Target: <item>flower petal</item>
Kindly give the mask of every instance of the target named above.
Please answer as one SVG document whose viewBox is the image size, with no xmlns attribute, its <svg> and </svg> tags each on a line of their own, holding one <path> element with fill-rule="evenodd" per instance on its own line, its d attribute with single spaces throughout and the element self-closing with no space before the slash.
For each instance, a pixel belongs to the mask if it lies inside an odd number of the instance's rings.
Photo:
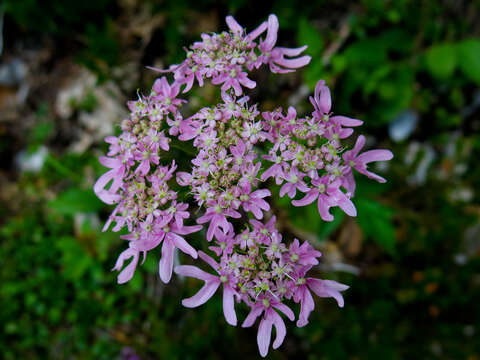
<svg viewBox="0 0 480 360">
<path fill-rule="evenodd" d="M 267 50 L 272 50 L 277 40 L 278 29 L 279 27 L 278 19 L 274 14 L 270 14 L 268 20 L 267 35 L 265 40 L 263 44 Z"/>
<path fill-rule="evenodd" d="M 270 196 L 271 196 L 271 194 L 270 190 L 266 189 L 260 189 L 255 191 L 249 196 L 252 198 L 256 198 L 256 199 L 260 198 L 264 198 Z"/>
<path fill-rule="evenodd" d="M 298 48 L 293 48 L 277 47 L 277 49 L 281 50 L 282 53 L 287 56 L 291 57 L 300 55 L 303 51 L 307 49 L 308 46 L 306 45 L 303 46 Z"/>
<path fill-rule="evenodd" d="M 189 298 L 182 300 L 182 305 L 186 307 L 191 308 L 199 306 L 203 304 L 211 298 L 214 294 L 218 288 L 220 284 L 220 280 L 216 281 L 207 281 L 203 287 L 193 296 Z"/>
<path fill-rule="evenodd" d="M 308 324 L 308 318 L 310 314 L 314 309 L 314 301 L 312 296 L 310 292 L 306 286 L 305 286 L 303 290 L 301 301 L 301 307 L 299 315 L 299 318 L 296 324 L 298 328 L 299 327 L 302 327 Z"/>
<path fill-rule="evenodd" d="M 268 25 L 266 21 L 262 22 L 257 28 L 247 35 L 247 39 L 245 40 L 249 41 L 253 40 L 263 33 L 266 29 L 267 30 Z"/>
<path fill-rule="evenodd" d="M 295 319 L 294 313 L 293 312 L 289 307 L 282 303 L 276 303 L 278 304 L 273 304 L 273 306 L 287 316 L 288 319 L 292 321 Z"/>
<path fill-rule="evenodd" d="M 319 196 L 318 201 L 318 210 L 321 217 L 324 221 L 333 221 L 334 217 L 329 213 L 329 210 L 331 206 L 330 204 L 324 196 Z"/>
<path fill-rule="evenodd" d="M 166 237 L 171 237 L 176 247 L 180 249 L 183 252 L 189 255 L 196 260 L 197 256 L 197 252 L 191 245 L 186 242 L 184 238 L 173 233 L 169 233 Z"/>
<path fill-rule="evenodd" d="M 183 226 L 179 228 L 175 228 L 175 232 L 178 234 L 183 235 L 194 233 L 202 229 L 203 226 L 199 225 L 195 225 L 193 226 Z"/>
<path fill-rule="evenodd" d="M 212 258 L 208 255 L 202 251 L 198 251 L 198 256 L 204 261 L 217 271 L 219 266 L 219 264 Z"/>
<path fill-rule="evenodd" d="M 318 191 L 313 190 L 313 191 L 308 192 L 305 197 L 299 200 L 293 200 L 292 203 L 295 206 L 305 206 L 312 203 L 313 202 L 317 199 L 318 195 Z"/>
<path fill-rule="evenodd" d="M 120 167 L 122 164 L 122 163 L 119 159 L 115 158 L 105 157 L 107 156 L 103 156 L 99 157 L 99 162 L 104 166 L 112 169 Z"/>
<path fill-rule="evenodd" d="M 269 319 L 262 319 L 260 322 L 257 335 L 257 342 L 259 349 L 260 354 L 263 358 L 267 355 L 269 346 L 270 345 L 272 325 L 273 325 L 272 321 Z"/>
<path fill-rule="evenodd" d="M 215 276 L 208 273 L 202 270 L 195 266 L 189 265 L 179 265 L 181 266 L 176 266 L 174 270 L 177 275 L 195 278 L 205 281 L 211 281 Z"/>
<path fill-rule="evenodd" d="M 240 35 L 243 31 L 243 29 L 234 18 L 234 17 L 230 15 L 226 17 L 226 22 L 230 30 L 234 33 L 240 33 Z"/>
<path fill-rule="evenodd" d="M 357 216 L 357 211 L 352 201 L 342 193 L 343 196 L 342 197 L 338 202 L 338 206 L 348 215 L 353 217 Z"/>
<path fill-rule="evenodd" d="M 328 87 L 324 85 L 324 86 L 321 87 L 320 91 L 320 95 L 318 101 L 317 99 L 320 110 L 325 114 L 327 114 L 330 112 L 331 108 L 331 96 L 330 91 Z"/>
<path fill-rule="evenodd" d="M 376 161 L 387 161 L 392 159 L 393 155 L 392 151 L 379 149 L 380 150 L 373 150 L 367 151 L 359 155 L 357 158 L 358 161 L 365 164 Z"/>
<path fill-rule="evenodd" d="M 120 273 L 117 278 L 117 283 L 122 284 L 128 282 L 132 278 L 139 260 L 139 252 L 131 248 L 128 248 L 120 254 L 113 269 L 118 271 L 122 268 L 125 261 L 126 260 L 133 256 L 132 260 Z"/>
<path fill-rule="evenodd" d="M 237 325 L 237 319 L 234 307 L 234 293 L 233 289 L 229 286 L 228 285 L 224 285 L 223 296 L 223 309 L 224 315 L 226 320 L 230 325 L 235 326 Z"/>
<path fill-rule="evenodd" d="M 171 278 L 173 265 L 173 261 L 175 246 L 173 242 L 170 238 L 165 238 L 163 243 L 162 250 L 162 256 L 159 265 L 159 274 L 161 279 L 164 283 L 168 283 Z"/>
<path fill-rule="evenodd" d="M 264 308 L 259 306 L 255 307 L 256 306 L 252 307 L 249 313 L 242 324 L 242 326 L 243 328 L 252 326 L 255 322 L 255 321 L 259 315 L 260 316 L 264 309 L 262 309 Z"/>
<path fill-rule="evenodd" d="M 302 67 L 310 63 L 311 59 L 311 56 L 307 55 L 298 58 L 288 59 L 283 58 L 275 59 L 274 58 L 274 62 L 279 65 L 290 69 L 293 69 Z"/>
<path fill-rule="evenodd" d="M 356 119 L 351 118 L 337 115 L 338 116 L 332 116 L 331 119 L 332 121 L 340 123 L 343 126 L 350 127 L 354 127 L 359 126 L 363 124 L 363 121 Z"/>
<path fill-rule="evenodd" d="M 324 280 L 311 278 L 307 278 L 307 285 L 317 296 L 322 297 L 333 297 L 337 302 L 339 307 L 344 307 L 344 301 L 340 291 L 348 290 L 348 286 L 331 280 Z"/>
<path fill-rule="evenodd" d="M 273 312 L 272 317 L 273 325 L 275 326 L 276 332 L 276 336 L 275 340 L 272 345 L 273 349 L 277 349 L 283 342 L 286 335 L 286 328 L 284 323 L 281 317 L 275 312 Z"/>
<path fill-rule="evenodd" d="M 354 148 L 351 151 L 353 155 L 353 157 L 356 157 L 365 144 L 366 138 L 365 140 L 365 136 L 361 135 L 357 138 Z"/>
</svg>

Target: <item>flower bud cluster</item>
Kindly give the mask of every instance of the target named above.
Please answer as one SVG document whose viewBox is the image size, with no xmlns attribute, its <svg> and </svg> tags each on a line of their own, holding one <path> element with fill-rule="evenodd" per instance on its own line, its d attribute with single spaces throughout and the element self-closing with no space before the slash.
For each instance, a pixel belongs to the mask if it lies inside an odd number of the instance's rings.
<svg viewBox="0 0 480 360">
<path fill-rule="evenodd" d="M 202 40 L 189 47 L 185 61 L 162 72 L 173 73 L 174 81 L 170 84 L 164 76 L 156 81 L 150 94 L 128 103 L 130 117 L 121 124 L 122 133 L 117 137 L 108 137 L 109 153 L 99 161 L 109 169 L 94 185 L 94 191 L 102 201 L 116 206 L 104 227 L 104 232 L 113 223 L 113 232 L 127 227 L 129 234 L 120 236 L 129 242 L 128 248 L 121 253 L 114 267 L 119 273 L 118 282 L 123 283 L 132 279 L 142 253 L 144 261 L 147 252 L 161 246 L 159 276 L 166 284 L 171 280 L 176 247 L 196 260 L 198 256 L 214 270 L 213 274 L 191 265 L 175 266 L 176 274 L 203 280 L 204 284 L 198 293 L 182 302 L 185 307 L 196 307 L 208 301 L 222 284 L 225 321 L 234 326 L 238 323 L 233 303 L 242 302 L 251 309 L 242 326 L 252 326 L 261 315 L 257 337 L 260 354 L 265 357 L 269 349 L 272 326 L 276 327 L 275 349 L 281 345 L 287 332 L 280 313 L 293 321 L 295 317 L 288 303 L 300 303 L 297 327 L 305 326 L 314 307 L 312 292 L 318 296 L 335 298 L 339 306 L 343 306 L 342 292 L 349 287 L 334 281 L 307 277 L 308 271 L 317 264 L 321 254 L 305 241 L 285 241 L 276 228 L 276 217 L 269 214 L 270 177 L 280 186 L 280 196 L 288 195 L 293 206 L 304 206 L 317 200 L 320 217 L 326 221 L 334 220 L 328 209 L 337 205 L 349 215 L 356 216 L 356 210 L 351 200 L 355 191 L 354 170 L 383 183 L 385 179 L 367 170 L 368 162 L 392 159 L 389 150 L 373 150 L 359 154 L 366 138 L 359 136 L 353 149 L 347 151 L 342 141 L 353 133 L 352 127 L 362 125 L 361 121 L 331 114 L 331 99 L 329 89 L 321 79 L 311 100 L 314 109 L 310 116 L 299 117 L 292 106 L 285 115 L 281 109 L 261 113 L 243 92 L 243 87 L 252 88 L 257 85 L 247 77 L 250 70 L 267 63 L 273 73 L 286 73 L 309 63 L 310 56 L 297 57 L 306 47 L 291 49 L 275 47 L 279 23 L 275 15 L 270 15 L 269 19 L 249 34 L 230 16 L 226 20 L 231 31 L 218 34 L 202 35 Z M 185 118 L 179 110 L 186 101 L 178 98 L 182 85 L 184 93 L 191 89 L 196 78 L 201 87 L 208 78 L 215 85 L 221 85 L 222 101 L 213 106 L 204 108 Z M 169 147 L 186 141 L 196 149 L 188 171 L 177 171 L 177 165 L 168 155 Z M 209 243 L 210 255 L 193 247 L 183 236 L 203 230 L 202 234 Z M 195 225 L 185 225 L 191 215 L 198 214 Z M 265 38 L 255 42 L 266 31 Z"/>
</svg>

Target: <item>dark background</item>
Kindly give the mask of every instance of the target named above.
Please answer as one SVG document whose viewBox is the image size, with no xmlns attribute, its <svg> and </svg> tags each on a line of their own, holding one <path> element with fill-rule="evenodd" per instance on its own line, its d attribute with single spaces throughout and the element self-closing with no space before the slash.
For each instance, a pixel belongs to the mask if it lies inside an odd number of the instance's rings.
<svg viewBox="0 0 480 360">
<path fill-rule="evenodd" d="M 231 13 L 250 31 L 274 12 L 280 19 L 280 46 L 309 45 L 310 65 L 291 75 L 273 75 L 261 70 L 251 75 L 260 85 L 251 96 L 265 109 L 294 104 L 300 113 L 311 111 L 307 99 L 318 79 L 326 79 L 332 91 L 334 112 L 365 120 L 360 132 L 367 135 L 369 146 L 392 149 L 395 159 L 374 169 L 390 181 L 382 185 L 361 179 L 354 202 L 360 215 L 352 219 L 337 211 L 334 223 L 322 223 L 315 207 L 293 208 L 283 199 L 274 201 L 274 210 L 283 229 L 309 241 L 323 252 L 321 276 L 348 284 L 343 310 L 330 299 L 318 299 L 308 327 L 298 328 L 289 323 L 287 337 L 280 349 L 269 353 L 269 359 L 480 359 L 480 307 L 480 167 L 480 5 L 478 1 L 322 1 L 312 2 L 276 1 L 274 6 L 259 1 L 49 0 L 3 0 L 0 4 L 2 49 L 0 66 L 0 357 L 7 359 L 39 358 L 78 359 L 214 359 L 259 357 L 256 342 L 256 328 L 233 328 L 224 321 L 219 295 L 198 309 L 184 309 L 179 300 L 192 294 L 201 286 L 197 280 L 182 282 L 177 277 L 165 288 L 157 274 L 158 251 L 154 251 L 128 284 L 119 286 L 110 270 L 125 244 L 116 234 L 99 232 L 112 208 L 99 203 L 91 189 L 96 178 L 105 171 L 96 159 L 107 150 L 102 138 L 115 132 L 126 113 L 125 102 L 150 88 L 156 75 L 144 66 L 166 67 L 183 59 L 183 48 L 199 38 L 201 32 L 225 31 L 224 17 Z M 214 102 L 212 87 L 207 86 L 187 95 L 199 106 Z M 241 320 L 248 309 L 236 307 Z"/>
</svg>

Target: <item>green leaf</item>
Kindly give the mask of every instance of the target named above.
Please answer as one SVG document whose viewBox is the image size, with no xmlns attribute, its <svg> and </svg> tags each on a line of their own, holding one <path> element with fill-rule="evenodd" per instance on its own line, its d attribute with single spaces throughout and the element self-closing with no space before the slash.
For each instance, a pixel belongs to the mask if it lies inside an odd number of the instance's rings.
<svg viewBox="0 0 480 360">
<path fill-rule="evenodd" d="M 391 65 L 387 63 L 387 64 L 380 66 L 372 72 L 370 77 L 366 80 L 365 86 L 363 90 L 365 95 L 369 95 L 375 91 L 378 87 L 379 85 L 379 81 L 386 78 L 391 72 L 392 71 L 392 67 Z"/>
<path fill-rule="evenodd" d="M 428 49 L 425 56 L 426 64 L 428 71 L 435 77 L 441 79 L 445 79 L 451 76 L 455 70 L 456 64 L 457 63 L 455 46 L 452 44 L 445 43 L 443 44 L 435 45 Z"/>
<path fill-rule="evenodd" d="M 356 42 L 352 44 L 344 51 L 344 55 L 350 65 L 359 65 L 359 67 L 377 67 L 382 65 L 386 63 L 387 59 L 387 52 L 383 42 L 381 39 L 364 39 Z"/>
<path fill-rule="evenodd" d="M 343 211 L 341 211 L 339 207 L 334 207 L 332 213 L 334 217 L 333 221 L 329 222 L 324 221 L 320 219 L 317 221 L 321 221 L 320 230 L 318 234 L 320 239 L 320 240 L 324 240 L 336 230 L 338 229 L 342 222 L 345 214 Z M 319 217 L 318 210 L 316 213 L 317 217 Z"/>
<path fill-rule="evenodd" d="M 63 275 L 65 278 L 75 280 L 80 278 L 95 265 L 92 258 L 78 242 L 75 238 L 67 236 L 60 238 L 56 243 L 56 247 L 61 251 L 61 261 L 63 269 Z"/>
<path fill-rule="evenodd" d="M 312 61 L 306 69 L 305 68 L 304 75 L 304 80 L 312 90 L 314 89 L 318 80 L 322 78 L 323 76 L 323 64 L 320 57 L 312 57 Z"/>
<path fill-rule="evenodd" d="M 299 22 L 298 41 L 301 46 L 308 45 L 307 53 L 313 56 L 313 57 L 318 56 L 321 54 L 323 47 L 323 42 L 321 37 L 317 29 L 311 25 L 305 17 L 302 17 Z"/>
<path fill-rule="evenodd" d="M 53 123 L 47 121 L 43 121 L 38 123 L 37 123 L 32 130 L 31 139 L 32 137 L 31 141 L 37 144 L 40 144 L 44 143 L 53 132 L 54 128 Z"/>
<path fill-rule="evenodd" d="M 285 196 L 282 200 L 286 199 L 289 203 L 285 203 L 285 207 L 288 209 L 291 222 L 292 226 L 303 231 L 313 232 L 316 233 L 319 227 L 320 221 L 317 208 L 316 203 L 305 207 L 295 207 L 291 206 L 289 197 Z"/>
<path fill-rule="evenodd" d="M 99 211 L 103 206 L 102 202 L 96 197 L 92 190 L 84 190 L 76 188 L 72 188 L 58 195 L 57 198 L 49 202 L 48 206 L 57 212 L 63 215 L 73 215 L 77 213 L 87 213 Z"/>
<path fill-rule="evenodd" d="M 413 44 L 413 40 L 412 35 L 408 33 L 404 30 L 400 28 L 396 28 L 384 31 L 377 39 L 382 42 L 383 46 L 390 51 L 395 52 L 402 53 L 406 53 L 412 50 Z"/>
<path fill-rule="evenodd" d="M 469 39 L 471 40 L 466 40 L 460 43 L 457 48 L 458 52 L 458 64 L 462 72 L 471 80 L 480 85 L 480 39 Z"/>
<path fill-rule="evenodd" d="M 342 55 L 344 54 L 335 54 L 331 59 L 332 72 L 335 74 L 338 74 L 346 70 L 348 64 L 347 63 L 345 56 Z"/>
<path fill-rule="evenodd" d="M 360 227 L 366 236 L 371 238 L 376 242 L 390 254 L 394 254 L 395 238 L 395 231 L 392 219 L 393 214 L 393 210 L 371 199 L 359 198 L 355 202 L 358 214 L 357 220 Z"/>
</svg>

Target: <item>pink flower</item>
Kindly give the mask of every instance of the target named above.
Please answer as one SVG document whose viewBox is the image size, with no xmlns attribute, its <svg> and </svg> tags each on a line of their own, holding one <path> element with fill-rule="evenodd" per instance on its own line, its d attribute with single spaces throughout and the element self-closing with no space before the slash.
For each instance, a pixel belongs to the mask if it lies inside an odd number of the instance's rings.
<svg viewBox="0 0 480 360">
<path fill-rule="evenodd" d="M 155 235 L 160 241 L 163 239 L 162 252 L 162 256 L 159 265 L 159 272 L 161 280 L 166 284 L 170 281 L 172 273 L 174 252 L 175 248 L 178 248 L 195 259 L 197 258 L 197 253 L 195 249 L 185 241 L 185 239 L 178 235 L 184 235 L 196 232 L 200 230 L 203 227 L 199 225 L 193 226 L 187 226 L 177 227 L 176 223 L 174 222 L 167 226 L 158 229 Z"/>
<path fill-rule="evenodd" d="M 311 59 L 311 57 L 307 55 L 301 57 L 289 59 L 284 56 L 293 57 L 300 55 L 308 46 L 304 46 L 299 48 L 291 48 L 277 47 L 272 50 L 269 62 L 270 68 L 273 73 L 286 73 L 295 71 L 295 69 L 308 65 Z"/>
<path fill-rule="evenodd" d="M 251 163 L 256 156 L 252 153 L 248 153 L 246 145 L 242 140 L 239 140 L 236 145 L 234 145 L 230 146 L 230 152 L 233 156 L 234 165 L 232 169 L 234 171 L 238 171 L 242 169 L 242 165 L 243 165 L 247 163 Z"/>
<path fill-rule="evenodd" d="M 285 177 L 284 170 L 288 165 L 284 160 L 282 156 L 271 154 L 268 155 L 264 155 L 263 158 L 270 161 L 274 162 L 274 164 L 266 170 L 265 170 L 261 176 L 261 181 L 265 181 L 271 177 L 274 177 L 277 185 L 280 185 Z"/>
<path fill-rule="evenodd" d="M 192 88 L 195 78 L 201 88 L 203 85 L 203 76 L 202 72 L 197 69 L 193 69 L 187 66 L 187 61 L 185 63 L 179 66 L 174 70 L 175 74 L 175 81 L 181 85 L 185 84 L 186 85 L 183 91 L 184 94 Z"/>
<path fill-rule="evenodd" d="M 263 54 L 265 62 L 268 62 L 270 69 L 273 73 L 287 73 L 292 71 L 297 68 L 307 65 L 310 61 L 311 57 L 307 55 L 293 59 L 286 59 L 285 56 L 293 57 L 301 54 L 308 46 L 305 46 L 294 49 L 278 47 L 274 48 L 276 43 L 279 24 L 278 23 L 278 18 L 272 14 L 268 19 L 267 35 L 265 40 L 260 43 L 259 47 Z"/>
<path fill-rule="evenodd" d="M 185 241 L 185 239 L 179 235 L 186 235 L 200 230 L 202 226 L 177 226 L 174 221 L 170 222 L 162 219 L 154 224 L 150 221 L 144 222 L 137 231 L 127 235 L 122 235 L 121 238 L 130 241 L 129 248 L 120 255 L 114 268 L 117 272 L 122 268 L 124 261 L 134 255 L 134 260 L 121 272 L 118 278 L 119 283 L 123 283 L 130 280 L 138 263 L 139 253 L 142 252 L 145 258 L 147 252 L 157 247 L 163 240 L 162 251 L 162 256 L 159 265 L 159 271 L 160 277 L 164 283 L 168 283 L 171 277 L 173 265 L 174 250 L 177 248 L 197 259 L 197 253 L 195 249 Z"/>
<path fill-rule="evenodd" d="M 226 234 L 225 234 L 219 229 L 218 228 L 215 232 L 215 237 L 217 241 L 216 241 L 219 246 L 209 246 L 208 249 L 214 252 L 217 256 L 221 256 L 222 254 L 227 255 L 232 254 L 232 253 L 234 249 L 235 242 L 234 241 L 234 234 L 233 230 Z"/>
<path fill-rule="evenodd" d="M 205 272 L 194 266 L 184 265 L 175 267 L 175 273 L 182 276 L 186 276 L 196 278 L 205 281 L 205 285 L 193 296 L 187 299 L 182 300 L 183 305 L 190 308 L 199 306 L 203 304 L 211 298 L 221 284 L 223 284 L 223 310 L 226 321 L 232 326 L 236 326 L 237 322 L 237 319 L 234 307 L 234 296 L 237 295 L 230 283 L 231 279 L 228 274 L 220 270 L 219 264 L 209 256 L 201 251 L 199 251 L 198 254 L 200 258 L 210 265 L 220 276 L 215 276 Z"/>
<path fill-rule="evenodd" d="M 299 239 L 295 239 L 290 245 L 289 250 L 287 256 L 289 261 L 300 264 L 305 266 L 310 265 L 317 265 L 319 260 L 315 259 L 321 256 L 321 252 L 315 250 L 306 240 L 300 247 L 299 243 Z"/>
<path fill-rule="evenodd" d="M 251 89 L 255 88 L 256 83 L 247 77 L 247 73 L 242 71 L 240 66 L 235 66 L 216 77 L 212 79 L 212 84 L 216 85 L 223 84 L 221 88 L 222 92 L 225 92 L 231 88 L 233 88 L 236 96 L 242 95 L 243 91 L 241 85 Z"/>
<path fill-rule="evenodd" d="M 349 287 L 334 281 L 307 277 L 308 271 L 317 264 L 321 253 L 307 242 L 287 241 L 277 229 L 275 216 L 263 220 L 270 208 L 266 198 L 272 194 L 263 184 L 272 176 L 280 187 L 280 196 L 288 195 L 293 206 L 304 206 L 316 201 L 320 217 L 326 221 L 332 221 L 331 207 L 338 206 L 351 217 L 357 214 L 351 199 L 356 188 L 352 168 L 380 182 L 386 181 L 366 168 L 370 162 L 392 159 L 392 153 L 387 150 L 373 150 L 360 154 L 366 138 L 360 136 L 352 150 L 346 151 L 342 140 L 353 133 L 353 127 L 361 125 L 362 121 L 342 116 L 333 116 L 330 90 L 322 79 L 318 82 L 311 100 L 313 107 L 312 115 L 299 117 L 295 108 L 291 105 L 285 113 L 281 108 L 264 112 L 243 93 L 257 84 L 248 77 L 253 69 L 267 63 L 270 71 L 276 73 L 290 72 L 309 63 L 310 56 L 301 55 L 307 46 L 289 49 L 276 46 L 279 26 L 277 16 L 272 15 L 249 34 L 231 15 L 226 20 L 229 30 L 221 33 L 202 34 L 201 39 L 186 49 L 186 60 L 159 73 L 172 73 L 174 81 L 170 84 L 165 75 L 156 80 L 150 94 L 129 102 L 130 116 L 121 122 L 121 135 L 104 139 L 109 144 L 108 157 L 101 157 L 99 161 L 109 169 L 94 184 L 95 193 L 105 202 L 116 205 L 105 225 L 104 230 L 114 221 L 113 232 L 128 228 L 128 234 L 119 237 L 128 241 L 128 248 L 120 254 L 113 269 L 119 272 L 116 280 L 123 284 L 132 278 L 142 256 L 144 262 L 148 251 L 161 247 L 158 274 L 164 283 L 170 282 L 176 248 L 196 259 L 200 257 L 217 272 L 214 276 L 194 266 L 184 265 L 175 267 L 176 274 L 204 280 L 204 284 L 195 295 L 182 301 L 185 307 L 196 307 L 208 301 L 223 283 L 223 311 L 227 323 L 236 326 L 235 300 L 249 305 L 250 311 L 242 326 L 252 326 L 260 316 L 257 341 L 261 356 L 267 356 L 274 326 L 277 332 L 272 348 L 279 348 L 287 333 L 280 311 L 293 321 L 295 316 L 287 304 L 293 301 L 300 304 L 297 326 L 305 326 L 315 306 L 312 294 L 335 298 L 339 306 L 344 306 L 341 292 Z M 180 107 L 187 101 L 177 98 L 181 90 L 188 92 L 196 82 L 201 87 L 208 79 L 221 88 L 221 99 L 184 119 Z M 208 224 L 205 246 L 215 255 L 215 259 L 192 247 L 183 236 L 203 229 L 203 225 L 187 226 L 183 223 L 193 214 L 197 214 L 203 207 L 205 212 L 196 219 L 197 224 Z M 170 149 L 170 142 L 183 153 L 164 154 Z M 182 188 L 176 191 L 172 188 L 174 179 Z M 303 198 L 295 199 L 298 190 L 304 194 Z M 193 101 L 187 109 L 196 109 Z"/>
<path fill-rule="evenodd" d="M 332 280 L 324 280 L 312 278 L 305 278 L 301 277 L 296 283 L 297 287 L 294 296 L 294 301 L 301 304 L 301 308 L 297 325 L 298 327 L 302 327 L 308 324 L 308 318 L 310 314 L 314 309 L 314 302 L 309 290 L 313 291 L 318 297 L 334 297 L 340 307 L 344 306 L 343 298 L 340 292 L 346 290 L 350 287 Z"/>
<path fill-rule="evenodd" d="M 168 125 L 170 126 L 169 132 L 169 135 L 174 136 L 178 136 L 179 132 L 179 129 L 181 122 L 183 119 L 180 113 L 178 112 L 177 111 L 174 115 L 174 119 L 172 120 L 171 118 L 167 116 L 166 120 Z"/>
<path fill-rule="evenodd" d="M 189 218 L 190 214 L 186 209 L 188 208 L 188 204 L 182 203 L 178 203 L 174 200 L 168 209 L 161 212 L 161 213 L 164 218 L 165 222 L 170 222 L 170 220 L 174 219 L 177 228 L 181 228 L 183 225 L 183 220 Z"/>
<path fill-rule="evenodd" d="M 275 230 L 276 217 L 272 215 L 272 218 L 265 224 L 261 222 L 254 219 L 250 219 L 250 223 L 254 228 L 257 231 L 261 234 L 265 236 L 270 234 L 275 233 L 276 229 Z"/>
<path fill-rule="evenodd" d="M 269 204 L 262 198 L 271 196 L 271 192 L 266 189 L 261 189 L 251 192 L 251 187 L 249 183 L 248 185 L 242 187 L 238 196 L 241 202 L 243 208 L 246 212 L 251 211 L 257 219 L 262 219 L 263 215 L 263 211 L 268 211 L 270 208 Z"/>
<path fill-rule="evenodd" d="M 150 170 L 150 164 L 152 163 L 158 165 L 160 159 L 158 155 L 150 147 L 146 148 L 144 144 L 140 144 L 139 149 L 135 154 L 135 159 L 140 162 L 135 172 L 137 172 L 143 176 L 147 175 Z"/>
<path fill-rule="evenodd" d="M 181 135 L 177 138 L 182 141 L 187 141 L 193 139 L 199 135 L 201 133 L 202 129 L 200 122 L 195 121 L 192 119 L 187 119 L 180 122 L 179 130 Z"/>
<path fill-rule="evenodd" d="M 282 344 L 286 334 L 286 328 L 282 319 L 275 310 L 276 309 L 282 312 L 289 320 L 293 321 L 295 317 L 291 309 L 282 303 L 272 298 L 264 297 L 258 299 L 257 303 L 251 305 L 251 310 L 244 322 L 243 322 L 242 327 L 248 327 L 252 326 L 257 318 L 264 313 L 259 325 L 257 337 L 257 342 L 261 356 L 264 357 L 267 355 L 270 344 L 272 327 L 275 326 L 276 332 L 276 337 L 273 343 L 273 348 L 276 349 Z"/>
<path fill-rule="evenodd" d="M 181 186 L 187 186 L 191 185 L 192 176 L 190 173 L 184 172 L 178 172 L 176 175 L 176 179 L 177 183 Z"/>
<path fill-rule="evenodd" d="M 342 296 L 340 292 L 346 290 L 350 287 L 332 280 L 326 280 L 311 278 L 306 278 L 306 283 L 310 289 L 319 297 L 330 297 L 334 298 L 337 302 L 339 307 L 344 307 L 344 301 Z"/>
<path fill-rule="evenodd" d="M 122 268 L 125 261 L 131 257 L 133 257 L 132 261 L 121 271 L 117 278 L 117 283 L 122 284 L 128 282 L 132 278 L 139 260 L 139 251 L 134 249 L 130 247 L 122 252 L 118 258 L 114 267 L 112 270 L 120 271 Z"/>
<path fill-rule="evenodd" d="M 123 183 L 123 177 L 126 170 L 125 165 L 120 158 L 99 157 L 99 160 L 101 164 L 111 169 L 100 177 L 96 182 L 94 186 L 94 191 L 97 196 L 104 202 L 108 204 L 112 204 L 120 200 L 122 196 L 115 194 L 119 190 Z M 112 184 L 108 190 L 104 189 L 111 180 L 113 180 Z"/>
<path fill-rule="evenodd" d="M 226 22 L 229 28 L 233 33 L 238 35 L 240 36 L 244 34 L 245 33 L 245 29 L 240 25 L 238 23 L 234 18 L 234 17 L 230 15 L 226 17 Z M 248 41 L 252 41 L 255 39 L 264 32 L 267 28 L 267 24 L 268 23 L 264 22 L 253 31 L 249 34 L 244 38 Z"/>
<path fill-rule="evenodd" d="M 108 143 L 110 144 L 109 149 L 108 155 L 109 157 L 114 156 L 120 152 L 122 148 L 121 147 L 119 143 L 119 138 L 118 138 L 114 136 L 108 136 L 103 140 Z"/>
<path fill-rule="evenodd" d="M 344 129 L 340 126 L 353 127 L 359 126 L 364 123 L 360 120 L 354 119 L 343 116 L 330 116 L 330 113 L 332 104 L 330 91 L 324 80 L 319 80 L 316 85 L 315 89 L 314 96 L 309 98 L 315 110 L 313 114 L 314 117 L 324 122 L 330 122 L 336 127 L 335 131 L 340 139 L 347 138 L 353 133 L 353 129 Z"/>
<path fill-rule="evenodd" d="M 367 170 L 367 164 L 371 162 L 378 161 L 384 161 L 391 160 L 393 156 L 392 152 L 388 150 L 371 150 L 358 155 L 365 143 L 365 137 L 361 134 L 357 139 L 356 143 L 353 149 L 344 153 L 343 158 L 347 165 L 356 169 L 360 173 L 365 175 L 370 178 L 382 183 L 387 182 L 384 178 L 378 175 Z"/>
<path fill-rule="evenodd" d="M 178 107 L 182 102 L 186 102 L 185 100 L 177 99 L 176 98 L 179 93 L 180 89 L 180 83 L 174 82 L 171 86 L 165 77 L 161 77 L 154 82 L 153 89 L 157 94 L 154 99 L 158 100 L 165 105 L 170 112 L 175 113 Z"/>
<path fill-rule="evenodd" d="M 226 217 L 240 218 L 242 216 L 238 212 L 232 209 L 227 209 L 223 208 L 220 204 L 213 202 L 209 204 L 209 206 L 205 214 L 197 219 L 197 223 L 202 224 L 210 222 L 207 232 L 207 239 L 208 241 L 212 240 L 214 234 L 217 228 L 221 228 L 225 234 L 231 229 L 232 225 L 227 221 Z"/>
<path fill-rule="evenodd" d="M 320 118 L 330 113 L 332 103 L 331 102 L 331 96 L 329 88 L 325 84 L 325 80 L 319 80 L 316 85 L 315 89 L 314 98 L 310 97 L 310 101 L 315 109 L 314 115 Z"/>
<path fill-rule="evenodd" d="M 288 181 L 281 187 L 280 192 L 280 197 L 283 197 L 286 193 L 291 198 L 295 198 L 296 191 L 297 189 L 303 192 L 306 192 L 310 190 L 306 184 L 303 180 L 305 174 L 301 172 L 296 168 L 292 167 L 289 172 L 283 175 L 284 179 Z"/>
<path fill-rule="evenodd" d="M 354 205 L 347 195 L 340 190 L 341 181 L 337 180 L 330 182 L 328 176 L 323 176 L 325 177 L 313 179 L 312 183 L 315 187 L 310 190 L 303 199 L 297 200 L 293 200 L 292 203 L 295 206 L 305 206 L 318 199 L 318 210 L 322 219 L 326 221 L 333 221 L 333 217 L 329 212 L 330 207 L 339 206 L 348 216 L 356 216 L 356 210 Z"/>
</svg>

